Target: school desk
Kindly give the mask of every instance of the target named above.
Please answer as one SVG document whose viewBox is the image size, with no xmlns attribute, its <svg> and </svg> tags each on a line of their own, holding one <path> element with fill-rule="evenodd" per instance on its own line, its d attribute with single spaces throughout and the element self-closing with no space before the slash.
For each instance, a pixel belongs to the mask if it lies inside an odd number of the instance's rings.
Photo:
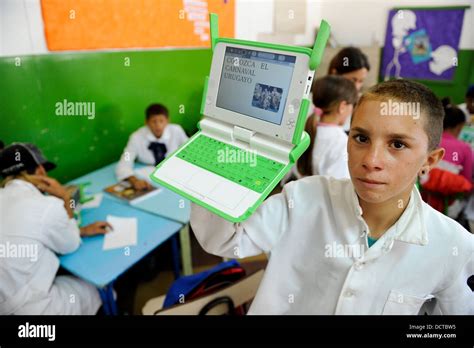
<svg viewBox="0 0 474 348">
<path fill-rule="evenodd" d="M 155 183 L 151 183 L 156 187 L 160 187 L 161 191 L 156 195 L 149 197 L 132 207 L 143 210 L 178 222 L 184 224 L 179 233 L 182 269 L 184 275 L 188 275 L 192 274 L 192 265 L 190 239 L 189 232 L 190 204 L 189 200 L 183 198 L 177 194 Z M 82 184 L 87 183 L 89 184 L 85 189 L 86 194 L 92 194 L 101 193 L 122 204 L 128 204 L 128 203 L 113 196 L 106 194 L 103 189 L 118 182 L 115 176 L 115 169 L 117 162 L 116 162 L 71 181 L 70 184 Z M 135 169 L 141 168 L 145 165 L 136 164 Z"/>
<path fill-rule="evenodd" d="M 96 208 L 81 210 L 81 224 L 85 225 L 98 220 L 105 220 L 108 214 L 125 217 L 136 217 L 138 224 L 138 245 L 105 251 L 102 250 L 103 236 L 83 237 L 81 246 L 76 252 L 60 257 L 61 266 L 77 276 L 97 286 L 99 290 L 104 306 L 104 313 L 109 314 L 116 314 L 117 310 L 112 290 L 113 282 L 128 269 L 158 246 L 171 238 L 172 242 L 173 260 L 175 276 L 179 276 L 178 244 L 175 236 L 176 232 L 180 230 L 180 237 L 183 267 L 183 274 L 191 274 L 192 268 L 190 251 L 188 226 L 179 221 L 169 219 L 131 205 L 110 195 L 104 194 L 100 206 Z M 115 164 L 112 164 L 74 180 L 70 184 L 90 183 L 85 191 L 89 194 L 102 193 L 104 188 L 116 182 L 114 174 Z M 163 188 L 161 193 L 150 198 L 155 199 L 164 194 L 167 199 L 161 201 L 178 208 L 183 206 L 181 197 Z M 181 212 L 176 213 L 172 216 L 187 216 Z M 182 222 L 186 221 L 183 217 Z"/>
</svg>

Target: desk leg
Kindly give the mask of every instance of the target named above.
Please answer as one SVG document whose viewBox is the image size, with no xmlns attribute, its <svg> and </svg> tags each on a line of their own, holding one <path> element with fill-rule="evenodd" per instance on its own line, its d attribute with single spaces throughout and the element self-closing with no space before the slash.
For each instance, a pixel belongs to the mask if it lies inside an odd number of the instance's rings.
<svg viewBox="0 0 474 348">
<path fill-rule="evenodd" d="M 180 230 L 179 234 L 181 250 L 181 259 L 183 271 L 183 275 L 191 275 L 193 272 L 192 262 L 191 247 L 189 231 L 189 224 L 187 224 Z"/>
<path fill-rule="evenodd" d="M 118 311 L 116 302 L 114 297 L 113 288 L 113 282 L 106 287 L 107 291 L 107 295 L 109 303 L 109 307 L 110 309 L 111 315 L 118 315 Z"/>
<path fill-rule="evenodd" d="M 103 309 L 105 315 L 117 315 L 118 311 L 116 303 L 113 292 L 113 283 L 111 283 L 103 287 L 98 289 L 102 301 Z"/>
<path fill-rule="evenodd" d="M 106 287 L 100 288 L 98 289 L 102 302 L 103 311 L 105 315 L 110 315 L 109 300 L 108 302 L 107 293 L 107 285 Z"/>
<path fill-rule="evenodd" d="M 173 270 L 175 278 L 177 280 L 180 276 L 180 266 L 179 251 L 178 238 L 177 234 L 174 234 L 171 238 L 172 248 L 173 266 Z"/>
</svg>

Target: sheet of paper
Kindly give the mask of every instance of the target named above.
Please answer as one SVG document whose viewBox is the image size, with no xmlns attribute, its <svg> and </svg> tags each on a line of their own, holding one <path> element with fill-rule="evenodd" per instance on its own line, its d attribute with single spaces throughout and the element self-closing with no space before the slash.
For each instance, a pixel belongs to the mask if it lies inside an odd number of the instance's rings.
<svg viewBox="0 0 474 348">
<path fill-rule="evenodd" d="M 152 174 L 155 169 L 155 167 L 153 166 L 145 166 L 134 170 L 135 174 L 142 179 L 144 179 L 150 182 L 152 182 L 151 178 L 150 180 L 150 175 Z"/>
<path fill-rule="evenodd" d="M 93 199 L 90 201 L 89 201 L 82 205 L 82 208 L 85 209 L 96 208 L 100 206 L 103 196 L 103 194 L 102 193 L 98 193 L 94 195 L 93 194 Z"/>
<path fill-rule="evenodd" d="M 104 237 L 103 250 L 107 250 L 129 246 L 137 244 L 137 218 L 127 218 L 108 215 L 107 217 L 107 221 L 113 228 L 113 230 L 107 233 Z"/>
</svg>

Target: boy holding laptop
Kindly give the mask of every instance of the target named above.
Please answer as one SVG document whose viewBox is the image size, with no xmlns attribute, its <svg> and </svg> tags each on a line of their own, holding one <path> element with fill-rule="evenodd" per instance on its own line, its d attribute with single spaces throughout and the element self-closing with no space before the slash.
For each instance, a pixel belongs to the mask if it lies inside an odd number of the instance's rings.
<svg viewBox="0 0 474 348">
<path fill-rule="evenodd" d="M 418 176 L 425 174 L 441 160 L 445 150 L 438 147 L 443 129 L 443 108 L 436 96 L 426 86 L 406 80 L 393 80 L 376 85 L 362 96 L 353 115 L 348 145 L 348 160 L 350 179 L 337 179 L 321 176 L 312 176 L 287 184 L 282 192 L 269 198 L 245 222 L 233 223 L 225 220 L 198 205 L 192 204 L 191 225 L 198 240 L 205 250 L 216 255 L 233 258 L 248 257 L 265 252 L 270 254 L 269 264 L 249 313 L 256 314 L 417 314 L 474 314 L 474 294 L 466 282 L 474 272 L 474 236 L 455 221 L 434 210 L 422 200 L 415 185 Z M 420 107 L 402 115 L 387 107 L 396 103 L 414 103 Z"/>
</svg>

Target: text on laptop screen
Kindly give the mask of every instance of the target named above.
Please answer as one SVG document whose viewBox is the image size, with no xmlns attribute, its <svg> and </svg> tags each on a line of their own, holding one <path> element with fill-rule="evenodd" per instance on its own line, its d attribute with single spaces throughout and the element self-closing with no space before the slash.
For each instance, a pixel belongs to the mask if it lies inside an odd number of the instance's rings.
<svg viewBox="0 0 474 348">
<path fill-rule="evenodd" d="M 295 56 L 272 53 L 233 47 L 227 47 L 225 52 L 224 61 L 217 97 L 216 106 L 225 109 L 276 124 L 281 123 L 296 60 Z"/>
</svg>

